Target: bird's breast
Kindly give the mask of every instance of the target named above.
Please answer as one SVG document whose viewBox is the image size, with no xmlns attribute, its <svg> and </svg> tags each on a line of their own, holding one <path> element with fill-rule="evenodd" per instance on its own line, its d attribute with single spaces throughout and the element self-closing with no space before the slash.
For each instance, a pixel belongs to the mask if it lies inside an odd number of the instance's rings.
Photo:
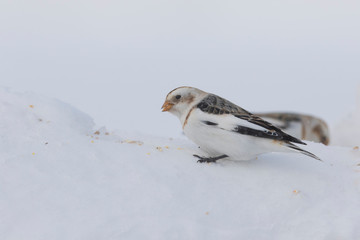
<svg viewBox="0 0 360 240">
<path fill-rule="evenodd" d="M 190 117 L 192 117 L 193 113 L 196 109 L 196 107 L 192 107 L 189 111 L 187 111 L 186 115 L 185 113 L 183 119 L 181 119 L 182 127 L 183 131 L 185 131 L 185 129 L 187 126 L 189 122 Z"/>
</svg>

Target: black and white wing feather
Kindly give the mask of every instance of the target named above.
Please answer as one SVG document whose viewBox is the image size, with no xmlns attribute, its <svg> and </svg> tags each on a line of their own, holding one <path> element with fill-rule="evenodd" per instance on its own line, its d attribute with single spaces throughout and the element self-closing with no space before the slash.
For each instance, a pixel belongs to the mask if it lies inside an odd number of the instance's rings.
<svg viewBox="0 0 360 240">
<path fill-rule="evenodd" d="M 291 143 L 306 144 L 300 140 L 284 132 L 270 123 L 255 115 L 236 105 L 229 101 L 218 96 L 213 94 L 209 94 L 208 96 L 204 98 L 201 102 L 197 104 L 197 108 L 203 112 L 212 115 L 216 115 L 233 116 L 228 122 L 230 123 L 223 129 L 239 133 L 240 134 L 248 135 L 256 137 L 277 140 Z M 214 121 L 207 120 L 202 121 L 206 124 L 211 125 L 219 125 Z"/>
</svg>

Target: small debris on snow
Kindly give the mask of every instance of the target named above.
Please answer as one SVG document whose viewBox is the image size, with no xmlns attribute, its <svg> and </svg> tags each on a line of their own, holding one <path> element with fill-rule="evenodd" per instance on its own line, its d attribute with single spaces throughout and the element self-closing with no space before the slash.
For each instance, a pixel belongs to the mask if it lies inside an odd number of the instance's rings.
<svg viewBox="0 0 360 240">
<path fill-rule="evenodd" d="M 97 135 L 102 135 L 100 134 L 109 135 L 111 134 L 107 131 L 106 127 L 101 127 L 101 128 L 97 130 L 92 134 Z"/>
<path fill-rule="evenodd" d="M 34 105 L 29 105 L 30 108 L 34 108 Z"/>
<path fill-rule="evenodd" d="M 156 147 L 157 150 L 161 152 L 163 151 L 162 147 Z"/>
<path fill-rule="evenodd" d="M 357 150 L 359 150 L 359 146 L 355 146 L 354 148 L 353 146 L 353 150 L 359 151 Z"/>
<path fill-rule="evenodd" d="M 130 140 L 123 140 L 125 141 L 121 141 L 121 143 L 136 144 L 140 146 L 142 146 L 144 143 L 140 141 Z"/>
</svg>

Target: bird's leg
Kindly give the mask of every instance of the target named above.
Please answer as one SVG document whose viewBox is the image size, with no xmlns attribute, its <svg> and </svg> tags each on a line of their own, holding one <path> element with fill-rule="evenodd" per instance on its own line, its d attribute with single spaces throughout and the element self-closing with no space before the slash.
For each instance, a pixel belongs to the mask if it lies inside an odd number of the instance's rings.
<svg viewBox="0 0 360 240">
<path fill-rule="evenodd" d="M 200 159 L 196 162 L 204 163 L 203 162 L 211 163 L 209 162 L 215 162 L 220 159 L 228 157 L 228 155 L 224 155 L 226 154 L 216 157 L 211 157 L 205 158 L 207 157 L 201 157 L 197 155 L 194 154 L 193 156 L 198 158 Z"/>
</svg>

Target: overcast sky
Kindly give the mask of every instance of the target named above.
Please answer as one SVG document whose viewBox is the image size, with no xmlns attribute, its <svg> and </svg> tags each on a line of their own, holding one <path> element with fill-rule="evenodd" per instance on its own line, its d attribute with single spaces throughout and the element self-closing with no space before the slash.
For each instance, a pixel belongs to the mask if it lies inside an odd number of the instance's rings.
<svg viewBox="0 0 360 240">
<path fill-rule="evenodd" d="M 124 129 L 174 137 L 181 134 L 181 127 L 176 118 L 159 110 L 167 93 L 174 88 L 183 85 L 194 86 L 220 95 L 251 111 L 292 111 L 309 113 L 323 118 L 332 125 L 355 107 L 356 96 L 360 86 L 360 1 L 354 1 L 195 1 L 144 1 L 59 1 L 19 1 L 1 0 L 0 5 L 0 85 L 9 87 L 15 91 L 31 91 L 60 99 L 73 105 L 91 115 L 99 126 L 104 125 L 111 129 Z"/>
</svg>

